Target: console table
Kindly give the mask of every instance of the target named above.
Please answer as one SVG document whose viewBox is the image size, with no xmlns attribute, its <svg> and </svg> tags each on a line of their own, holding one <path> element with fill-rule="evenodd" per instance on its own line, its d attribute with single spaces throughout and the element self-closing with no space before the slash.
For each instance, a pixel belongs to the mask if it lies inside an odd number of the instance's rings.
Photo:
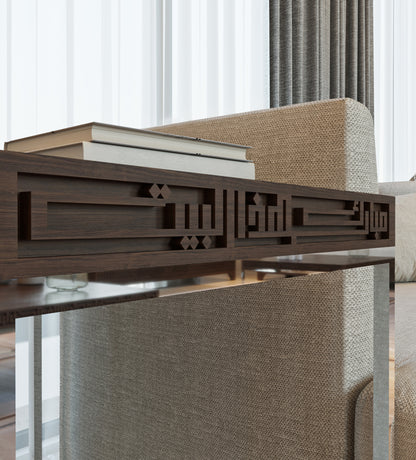
<svg viewBox="0 0 416 460">
<path fill-rule="evenodd" d="M 301 271 L 314 272 L 325 272 L 371 265 L 390 264 L 390 284 L 394 283 L 394 258 L 374 256 L 313 254 L 303 256 L 299 259 L 293 259 L 289 257 L 269 258 L 258 260 L 244 260 L 242 264 L 242 270 L 243 274 L 247 270 L 252 270 L 256 272 L 258 280 L 263 280 L 268 273 L 279 273 L 283 270 L 292 270 L 295 277 L 297 272 Z M 284 275 L 290 275 L 286 271 Z"/>
<path fill-rule="evenodd" d="M 22 277 L 84 272 L 101 272 L 152 267 L 169 267 L 285 255 L 394 246 L 394 198 L 380 195 L 322 189 L 283 184 L 170 171 L 0 151 L 0 280 Z M 3 302 L 0 308 L 2 321 L 10 324 L 22 313 L 13 302 Z M 37 305 L 29 314 L 43 314 L 50 306 Z M 35 444 L 41 444 L 41 430 L 35 429 Z M 37 394 L 33 410 L 39 409 L 41 402 Z M 65 305 L 66 309 L 79 308 L 75 302 Z M 34 340 L 35 354 L 38 346 Z"/>
<path fill-rule="evenodd" d="M 394 198 L 386 196 L 195 174 L 18 153 L 0 152 L 0 279 L 53 274 L 103 271 L 188 264 L 295 254 L 394 246 Z"/>
<path fill-rule="evenodd" d="M 152 298 L 158 296 L 158 291 L 154 289 L 133 288 L 119 285 L 104 283 L 90 282 L 87 287 L 75 292 L 58 292 L 43 285 L 21 285 L 17 284 L 5 285 L 0 286 L 0 329 L 14 327 L 15 320 L 19 318 L 66 311 L 76 309 L 92 308 L 93 307 L 115 303 Z"/>
</svg>

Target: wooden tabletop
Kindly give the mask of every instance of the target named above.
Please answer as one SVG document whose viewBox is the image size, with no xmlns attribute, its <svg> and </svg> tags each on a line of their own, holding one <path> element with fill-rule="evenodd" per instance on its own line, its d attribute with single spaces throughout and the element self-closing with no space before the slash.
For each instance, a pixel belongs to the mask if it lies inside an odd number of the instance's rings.
<svg viewBox="0 0 416 460">
<path fill-rule="evenodd" d="M 110 304 L 143 299 L 153 298 L 158 296 L 158 290 L 137 288 L 113 284 L 91 282 L 85 287 L 77 291 L 63 292 L 59 292 L 44 285 L 22 285 L 16 284 L 0 285 L 0 327 L 4 327 L 13 326 L 15 318 L 78 309 L 82 309 Z"/>
<path fill-rule="evenodd" d="M 210 263 L 264 257 L 386 247 L 394 246 L 394 197 L 372 194 L 181 172 L 20 153 L 0 151 L 0 280 L 16 278 L 77 273 L 86 273 Z"/>
<path fill-rule="evenodd" d="M 347 255 L 315 254 L 309 255 L 304 255 L 300 258 L 281 257 L 277 257 L 243 261 L 243 269 L 247 269 L 258 270 L 270 268 L 275 269 L 287 269 L 311 271 L 332 271 L 387 263 L 392 264 L 395 258 L 375 256 Z"/>
</svg>

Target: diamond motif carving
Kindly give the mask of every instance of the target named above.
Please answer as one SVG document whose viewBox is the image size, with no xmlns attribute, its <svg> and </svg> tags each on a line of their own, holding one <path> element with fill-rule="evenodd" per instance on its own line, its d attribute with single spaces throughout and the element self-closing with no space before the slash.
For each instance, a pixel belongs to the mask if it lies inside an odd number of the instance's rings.
<svg viewBox="0 0 416 460">
<path fill-rule="evenodd" d="M 314 188 L 241 179 L 190 174 L 121 165 L 98 164 L 92 169 L 82 161 L 74 160 L 67 164 L 67 160 L 0 152 L 2 167 L 0 171 L 0 239 L 1 243 L 0 279 L 49 273 L 91 271 L 91 266 L 100 270 L 119 270 L 138 267 L 197 263 L 278 255 L 390 246 L 394 244 L 394 199 L 386 196 Z"/>
<path fill-rule="evenodd" d="M 180 244 L 184 250 L 187 250 L 190 246 L 190 240 L 186 235 L 185 238 L 184 236 L 180 242 Z"/>
<path fill-rule="evenodd" d="M 163 199 L 168 199 L 170 197 L 171 193 L 170 189 L 169 188 L 165 183 L 161 188 L 160 191 L 160 195 L 161 195 Z"/>
<path fill-rule="evenodd" d="M 210 249 L 212 245 L 212 239 L 208 236 L 207 235 L 202 239 L 202 243 L 205 249 Z"/>
<path fill-rule="evenodd" d="M 199 242 L 198 238 L 196 236 L 192 236 L 190 240 L 190 247 L 191 245 L 192 249 L 196 249 L 197 245 L 198 247 Z"/>
<path fill-rule="evenodd" d="M 157 184 L 153 184 L 149 189 L 148 191 L 152 198 L 156 199 L 159 198 L 168 199 L 171 194 L 169 187 L 165 184 L 161 186 Z"/>
</svg>

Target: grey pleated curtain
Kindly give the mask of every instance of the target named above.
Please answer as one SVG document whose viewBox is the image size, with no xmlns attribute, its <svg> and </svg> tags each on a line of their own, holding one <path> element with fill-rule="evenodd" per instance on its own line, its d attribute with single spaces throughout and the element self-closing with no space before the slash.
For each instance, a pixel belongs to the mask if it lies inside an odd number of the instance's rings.
<svg viewBox="0 0 416 460">
<path fill-rule="evenodd" d="M 270 0 L 270 106 L 276 107 L 303 102 L 333 98 L 350 97 L 366 105 L 373 114 L 373 0 Z"/>
</svg>

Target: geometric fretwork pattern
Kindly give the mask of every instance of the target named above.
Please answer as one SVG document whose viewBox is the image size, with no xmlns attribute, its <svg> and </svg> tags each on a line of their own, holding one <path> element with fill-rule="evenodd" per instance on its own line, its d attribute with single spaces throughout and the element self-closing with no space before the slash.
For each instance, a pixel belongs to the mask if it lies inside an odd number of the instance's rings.
<svg viewBox="0 0 416 460">
<path fill-rule="evenodd" d="M 0 174 L 0 278 L 58 273 L 69 273 L 192 263 L 314 252 L 387 246 L 394 245 L 394 199 L 386 196 L 303 187 L 292 185 L 160 170 L 79 160 L 73 160 L 7 152 L 0 154 L 1 167 Z"/>
</svg>

